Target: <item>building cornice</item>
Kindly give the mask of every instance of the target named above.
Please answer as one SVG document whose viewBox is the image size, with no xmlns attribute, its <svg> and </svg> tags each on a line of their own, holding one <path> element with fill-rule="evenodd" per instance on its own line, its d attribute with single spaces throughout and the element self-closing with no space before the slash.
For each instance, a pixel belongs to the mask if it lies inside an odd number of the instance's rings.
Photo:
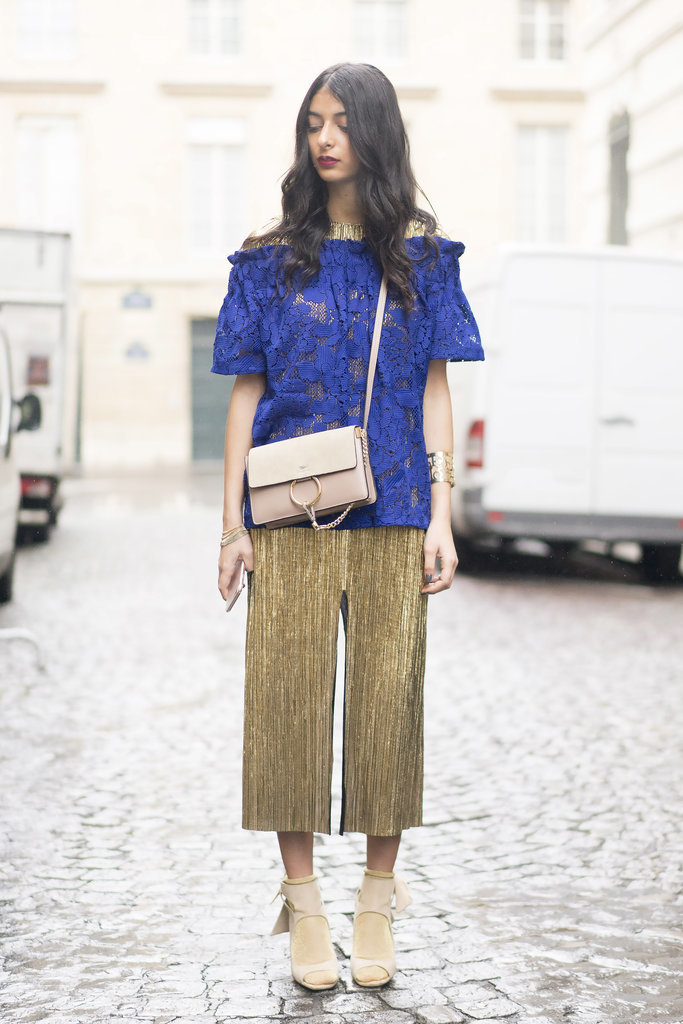
<svg viewBox="0 0 683 1024">
<path fill-rule="evenodd" d="M 439 90 L 437 86 L 415 85 L 396 85 L 396 91 L 397 95 L 400 100 L 431 100 L 437 97 Z"/>
<path fill-rule="evenodd" d="M 495 99 L 507 102 L 556 102 L 579 103 L 585 101 L 586 95 L 582 89 L 566 88 L 518 87 L 499 87 L 491 89 L 491 94 Z"/>
<path fill-rule="evenodd" d="M 196 97 L 207 97 L 214 96 L 242 98 L 262 98 L 272 94 L 273 86 L 268 84 L 252 83 L 197 81 L 179 81 L 177 82 L 164 82 L 160 84 L 160 88 L 163 93 L 173 96 Z"/>
<path fill-rule="evenodd" d="M 103 92 L 106 88 L 106 82 L 96 81 L 57 79 L 53 80 L 21 79 L 0 79 L 0 93 L 46 93 L 51 95 L 58 94 L 95 94 Z"/>
</svg>

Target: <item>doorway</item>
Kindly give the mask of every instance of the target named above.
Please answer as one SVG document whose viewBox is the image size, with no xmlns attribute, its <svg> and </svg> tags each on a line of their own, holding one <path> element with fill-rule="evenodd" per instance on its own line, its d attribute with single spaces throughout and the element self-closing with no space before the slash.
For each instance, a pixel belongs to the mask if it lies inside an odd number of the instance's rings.
<svg viewBox="0 0 683 1024">
<path fill-rule="evenodd" d="M 210 373 L 216 322 L 212 317 L 191 319 L 192 365 L 192 461 L 219 460 L 223 459 L 225 426 L 228 404 L 235 377 Z"/>
</svg>

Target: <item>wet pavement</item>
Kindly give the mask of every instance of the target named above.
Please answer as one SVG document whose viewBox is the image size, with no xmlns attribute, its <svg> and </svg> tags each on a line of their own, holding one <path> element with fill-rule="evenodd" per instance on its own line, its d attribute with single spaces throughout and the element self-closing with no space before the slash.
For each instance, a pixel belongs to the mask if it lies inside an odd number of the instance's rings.
<svg viewBox="0 0 683 1024">
<path fill-rule="evenodd" d="M 14 604 L 0 609 L 0 627 L 31 627 L 40 643 L 47 671 L 38 672 L 34 650 L 21 638 L 0 645 L 0 1018 L 4 1022 L 49 1021 L 55 1024 L 307 1020 L 314 1024 L 500 1022 L 518 1024 L 669 1024 L 683 1021 L 683 629 L 683 586 L 653 587 L 643 582 L 637 567 L 581 554 L 562 565 L 528 557 L 457 578 L 452 590 L 431 600 L 427 689 L 425 827 L 405 832 L 397 869 L 411 887 L 414 903 L 395 925 L 399 971 L 391 985 L 374 993 L 354 988 L 348 971 L 353 895 L 363 864 L 362 836 L 319 837 L 316 862 L 342 970 L 337 990 L 312 995 L 294 984 L 289 973 L 286 936 L 268 937 L 279 907 L 270 904 L 282 876 L 273 836 L 240 830 L 241 678 L 245 601 L 226 617 L 215 587 L 216 540 L 220 529 L 221 480 L 208 473 L 134 480 L 71 480 L 62 521 L 50 542 L 20 551 Z"/>
</svg>

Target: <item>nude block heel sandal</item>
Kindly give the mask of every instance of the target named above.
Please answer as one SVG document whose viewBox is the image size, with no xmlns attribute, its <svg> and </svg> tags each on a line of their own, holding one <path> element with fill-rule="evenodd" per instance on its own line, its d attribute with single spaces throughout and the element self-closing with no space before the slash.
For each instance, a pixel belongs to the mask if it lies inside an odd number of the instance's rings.
<svg viewBox="0 0 683 1024">
<path fill-rule="evenodd" d="M 283 898 L 283 906 L 271 934 L 273 935 L 289 931 L 290 941 L 291 970 L 295 981 L 310 990 L 322 990 L 334 987 L 338 980 L 338 966 L 331 939 L 329 926 L 315 874 L 298 879 L 283 879 L 278 894 Z"/>
<path fill-rule="evenodd" d="M 366 869 L 361 886 L 356 895 L 351 970 L 352 978 L 357 985 L 364 987 L 379 987 L 388 983 L 396 972 L 393 936 L 391 924 L 395 917 L 412 902 L 407 884 L 390 872 L 383 872 Z M 395 910 L 390 906 L 395 896 Z"/>
</svg>

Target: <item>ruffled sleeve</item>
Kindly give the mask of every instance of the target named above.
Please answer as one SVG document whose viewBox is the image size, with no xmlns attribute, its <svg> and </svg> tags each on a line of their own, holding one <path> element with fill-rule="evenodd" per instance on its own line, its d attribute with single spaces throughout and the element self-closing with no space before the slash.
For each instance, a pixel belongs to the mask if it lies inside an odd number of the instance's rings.
<svg viewBox="0 0 683 1024">
<path fill-rule="evenodd" d="M 250 259 L 241 259 L 251 253 L 239 252 L 229 258 L 233 264 L 228 283 L 228 290 L 219 313 L 214 344 L 212 372 L 224 374 L 244 374 L 265 372 L 266 368 L 263 340 L 266 335 L 265 312 L 268 307 L 257 263 Z"/>
<path fill-rule="evenodd" d="M 466 247 L 461 243 L 439 238 L 440 251 L 438 263 L 434 273 L 435 278 L 430 297 L 430 307 L 434 321 L 434 325 L 430 355 L 431 359 L 444 359 L 452 361 L 475 361 L 485 359 L 478 327 L 467 299 L 462 290 L 460 281 L 459 257 Z"/>
</svg>

